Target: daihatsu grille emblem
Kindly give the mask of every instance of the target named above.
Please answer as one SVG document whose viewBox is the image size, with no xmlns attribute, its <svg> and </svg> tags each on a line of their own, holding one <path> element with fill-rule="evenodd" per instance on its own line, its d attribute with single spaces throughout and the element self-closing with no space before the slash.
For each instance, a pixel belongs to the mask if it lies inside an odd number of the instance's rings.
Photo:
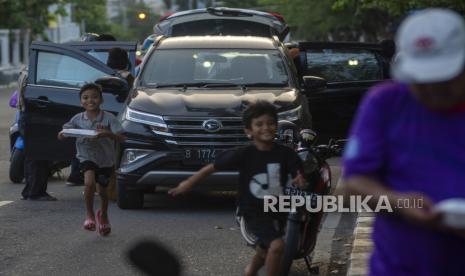
<svg viewBox="0 0 465 276">
<path fill-rule="evenodd" d="M 222 127 L 222 125 L 220 121 L 214 119 L 211 119 L 207 120 L 202 123 L 202 127 L 208 132 L 218 132 Z"/>
</svg>

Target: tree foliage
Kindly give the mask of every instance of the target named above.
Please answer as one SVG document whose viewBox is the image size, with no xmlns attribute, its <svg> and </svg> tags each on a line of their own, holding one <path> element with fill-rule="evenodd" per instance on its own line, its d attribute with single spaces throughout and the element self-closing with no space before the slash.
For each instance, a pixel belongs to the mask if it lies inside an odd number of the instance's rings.
<svg viewBox="0 0 465 276">
<path fill-rule="evenodd" d="M 50 21 L 54 19 L 58 15 L 67 15 L 64 9 L 64 5 L 71 3 L 73 9 L 73 20 L 78 23 L 84 22 L 85 27 L 88 31 L 100 33 L 101 32 L 108 31 L 110 27 L 106 18 L 106 0 L 43 0 L 39 1 L 35 0 L 0 0 L 0 28 L 16 29 L 25 28 L 31 29 L 33 35 L 41 34 L 46 27 L 48 27 Z M 53 13 L 49 13 L 49 6 L 57 4 L 57 10 Z"/>
<path fill-rule="evenodd" d="M 266 11 L 278 12 L 283 15 L 290 26 L 292 38 L 299 40 L 359 40 L 363 38 L 369 41 L 375 41 L 382 38 L 387 26 L 398 21 L 410 12 L 427 7 L 440 7 L 449 8 L 465 15 L 465 0 L 319 0 L 224 0 L 215 2 L 219 5 L 240 8 L 251 8 Z M 34 34 L 40 34 L 56 14 L 50 14 L 48 8 L 52 4 L 58 4 L 57 14 L 64 14 L 63 5 L 69 3 L 73 5 L 73 21 L 85 26 L 87 32 L 106 33 L 111 32 L 119 39 L 143 40 L 147 34 L 152 33 L 152 27 L 159 18 L 145 6 L 142 1 L 126 0 L 127 8 L 124 14 L 121 14 L 117 23 L 110 23 L 106 17 L 106 0 L 0 0 L 0 28 L 30 28 Z M 163 0 L 169 6 L 174 3 L 186 8 L 189 2 L 188 0 Z M 137 19 L 138 11 L 145 11 L 148 16 L 146 20 Z"/>
<path fill-rule="evenodd" d="M 104 33 L 109 31 L 111 27 L 107 19 L 106 14 L 106 0 L 65 0 L 72 4 L 73 21 L 85 27 L 85 32 Z"/>
<path fill-rule="evenodd" d="M 49 14 L 48 7 L 53 4 L 61 4 L 64 2 L 60 0 L 43 0 L 39 1 L 33 0 L 0 0 L 0 28 L 14 29 L 25 28 L 30 28 L 34 34 L 41 33 L 48 24 L 49 20 L 53 18 L 53 15 Z M 63 12 L 63 9 L 58 9 L 57 13 Z"/>
<path fill-rule="evenodd" d="M 254 8 L 258 6 L 258 0 L 224 0 L 222 1 L 216 1 L 222 6 L 234 8 Z"/>
<path fill-rule="evenodd" d="M 115 35 L 118 40 L 133 40 L 141 42 L 145 39 L 148 35 L 153 33 L 153 27 L 155 23 L 159 20 L 159 15 L 155 14 L 147 5 L 141 2 L 137 3 L 133 2 L 127 5 L 127 9 L 122 11 L 122 12 L 115 21 L 119 23 L 112 24 L 111 29 L 111 33 Z M 138 18 L 138 14 L 142 12 L 146 14 L 146 18 L 142 20 Z"/>
<path fill-rule="evenodd" d="M 278 12 L 282 14 L 290 26 L 293 39 L 304 40 L 326 40 L 330 39 L 337 40 L 357 40 L 362 36 L 367 38 L 373 40 L 384 19 L 388 17 L 386 13 L 379 10 L 375 10 L 365 13 L 361 16 L 354 16 L 356 9 L 352 6 L 347 6 L 343 9 L 334 10 L 333 6 L 335 2 L 334 0 L 259 0 L 260 6 L 265 7 L 269 10 Z"/>
<path fill-rule="evenodd" d="M 440 7 L 452 9 L 464 15 L 465 15 L 465 1 L 461 0 L 388 0 L 366 0 L 362 1 L 354 0 L 336 0 L 333 7 L 337 10 L 351 8 L 351 9 L 355 8 L 358 14 L 361 14 L 374 9 L 385 11 L 394 17 L 400 17 L 404 16 L 410 12 L 419 9 L 431 7 Z"/>
</svg>

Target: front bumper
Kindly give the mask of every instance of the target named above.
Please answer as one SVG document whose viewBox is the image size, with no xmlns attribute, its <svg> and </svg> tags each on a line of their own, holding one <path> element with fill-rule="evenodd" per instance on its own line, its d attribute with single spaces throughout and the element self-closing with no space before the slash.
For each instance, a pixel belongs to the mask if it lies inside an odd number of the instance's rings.
<svg viewBox="0 0 465 276">
<path fill-rule="evenodd" d="M 167 164 L 181 164 L 184 155 L 180 152 L 157 151 L 146 156 L 132 163 L 121 167 L 117 171 L 117 177 L 118 185 L 123 185 L 130 189 L 140 189 L 148 187 L 175 187 L 182 181 L 195 174 L 197 172 L 191 168 L 183 169 L 182 164 L 168 169 L 165 168 Z M 234 171 L 223 171 L 221 172 L 216 172 L 208 177 L 196 186 L 196 190 L 223 191 L 234 191 L 237 189 L 238 177 L 238 172 Z"/>
</svg>

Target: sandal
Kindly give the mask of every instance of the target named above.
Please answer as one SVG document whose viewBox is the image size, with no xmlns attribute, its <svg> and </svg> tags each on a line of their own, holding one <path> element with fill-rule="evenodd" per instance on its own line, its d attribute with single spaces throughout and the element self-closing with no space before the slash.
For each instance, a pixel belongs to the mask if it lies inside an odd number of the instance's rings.
<svg viewBox="0 0 465 276">
<path fill-rule="evenodd" d="M 98 210 L 96 215 L 98 224 L 99 224 L 99 231 L 100 235 L 105 236 L 109 235 L 111 231 L 111 227 L 110 223 L 102 223 L 101 214 L 101 210 Z"/>
<path fill-rule="evenodd" d="M 88 218 L 87 218 L 84 223 L 83 226 L 84 229 L 90 231 L 95 231 L 96 229 L 96 224 L 95 220 Z"/>
</svg>

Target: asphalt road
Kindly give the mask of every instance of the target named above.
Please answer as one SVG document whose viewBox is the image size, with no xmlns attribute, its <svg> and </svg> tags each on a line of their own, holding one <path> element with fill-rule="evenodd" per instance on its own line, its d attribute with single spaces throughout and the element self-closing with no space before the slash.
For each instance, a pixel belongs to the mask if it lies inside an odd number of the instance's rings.
<svg viewBox="0 0 465 276">
<path fill-rule="evenodd" d="M 120 210 L 114 203 L 110 205 L 109 213 L 113 231 L 109 237 L 101 237 L 95 232 L 89 232 L 82 229 L 84 217 L 83 187 L 67 187 L 62 179 L 54 178 L 50 179 L 48 191 L 60 200 L 53 202 L 21 201 L 19 197 L 24 184 L 13 184 L 8 180 L 9 154 L 8 129 L 14 117 L 14 109 L 8 107 L 8 99 L 13 89 L 0 89 L 0 275 L 143 275 L 129 263 L 125 255 L 127 250 L 138 241 L 145 238 L 159 241 L 168 247 L 181 259 L 184 275 L 243 275 L 243 270 L 254 251 L 246 245 L 234 220 L 235 200 L 233 193 L 195 194 L 180 198 L 172 198 L 162 193 L 146 195 L 146 207 L 142 210 Z M 329 213 L 322 227 L 314 257 L 314 265 L 320 266 L 320 275 L 345 275 L 347 258 L 350 252 L 350 245 L 355 216 L 351 214 Z M 303 261 L 298 260 L 293 266 L 291 275 L 308 275 Z M 339 159 L 331 160 L 334 186 L 340 176 Z"/>
</svg>

